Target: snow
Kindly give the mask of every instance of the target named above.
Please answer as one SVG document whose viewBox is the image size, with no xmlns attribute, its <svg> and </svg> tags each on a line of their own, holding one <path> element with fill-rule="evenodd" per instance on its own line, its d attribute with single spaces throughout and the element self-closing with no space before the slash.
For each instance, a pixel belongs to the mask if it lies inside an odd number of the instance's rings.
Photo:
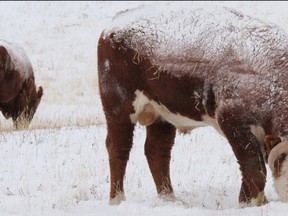
<svg viewBox="0 0 288 216">
<path fill-rule="evenodd" d="M 0 116 L 1 131 L 0 136 L 0 215 L 7 216 L 45 215 L 50 216 L 67 215 L 71 216 L 114 215 L 219 215 L 287 215 L 288 204 L 280 202 L 273 185 L 271 172 L 268 171 L 265 192 L 270 204 L 259 207 L 239 209 L 238 200 L 241 178 L 239 167 L 228 143 L 210 127 L 196 129 L 189 135 L 177 135 L 175 145 L 172 152 L 171 177 L 177 199 L 175 202 L 166 202 L 157 198 L 156 190 L 144 154 L 145 129 L 137 125 L 135 132 L 135 139 L 128 164 L 125 180 L 126 201 L 117 206 L 108 206 L 109 186 L 109 170 L 107 153 L 105 147 L 106 127 L 98 90 L 97 69 L 97 42 L 102 30 L 110 25 L 110 21 L 118 11 L 124 10 L 146 4 L 167 4 L 167 2 L 43 2 L 0 2 L 0 38 L 20 45 L 29 57 L 35 72 L 36 85 L 44 87 L 44 95 L 29 130 L 12 131 L 12 121 Z M 276 23 L 288 32 L 287 2 L 228 2 L 204 2 L 208 5 L 222 5 L 231 7 L 269 22 Z M 179 2 L 180 7 L 191 7 L 193 2 Z"/>
</svg>

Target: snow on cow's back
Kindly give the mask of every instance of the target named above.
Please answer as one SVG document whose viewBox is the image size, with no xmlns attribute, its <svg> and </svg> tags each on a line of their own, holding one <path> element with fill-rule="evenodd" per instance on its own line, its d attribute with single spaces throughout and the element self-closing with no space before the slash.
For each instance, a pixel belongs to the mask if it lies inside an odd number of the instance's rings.
<svg viewBox="0 0 288 216">
<path fill-rule="evenodd" d="M 275 58 L 280 61 L 287 54 L 288 46 L 287 34 L 280 28 L 273 24 L 269 24 L 265 23 L 260 20 L 242 14 L 232 9 L 222 7 L 208 6 L 201 3 L 195 3 L 195 7 L 191 7 L 183 8 L 183 4 L 169 4 L 157 6 L 141 6 L 137 8 L 118 13 L 114 18 L 110 25 L 103 33 L 104 38 L 108 37 L 111 33 L 115 33 L 114 39 L 119 41 L 123 40 L 127 47 L 132 48 L 142 56 L 149 57 L 154 65 L 161 65 L 163 69 L 174 71 L 182 71 L 191 72 L 195 65 L 195 61 L 201 62 L 214 61 L 215 65 L 224 60 L 229 52 L 229 56 L 233 55 L 237 62 L 242 62 L 246 64 L 241 67 L 248 71 L 260 71 L 264 68 L 269 70 L 269 66 L 274 65 Z M 191 67 L 189 67 L 189 62 L 192 62 Z M 273 54 L 277 52 L 277 57 Z M 272 49 L 276 52 L 270 52 Z"/>
<path fill-rule="evenodd" d="M 33 75 L 33 72 L 32 65 L 26 53 L 23 48 L 18 45 L 19 44 L 11 43 L 9 42 L 4 40 L 0 40 L 0 45 L 5 47 L 9 54 L 11 58 L 12 64 L 12 69 L 19 71 L 23 79 L 27 79 Z"/>
</svg>

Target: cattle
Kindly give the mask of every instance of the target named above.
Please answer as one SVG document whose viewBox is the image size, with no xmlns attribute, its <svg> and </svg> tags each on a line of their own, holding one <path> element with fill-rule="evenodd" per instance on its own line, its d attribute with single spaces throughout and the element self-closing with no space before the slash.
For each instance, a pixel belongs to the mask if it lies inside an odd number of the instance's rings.
<svg viewBox="0 0 288 216">
<path fill-rule="evenodd" d="M 0 109 L 6 119 L 12 118 L 13 124 L 15 129 L 27 129 L 32 119 L 41 100 L 43 93 L 43 88 L 40 86 L 37 91 L 36 88 L 34 74 L 32 66 L 30 61 L 25 52 L 19 45 L 15 44 L 9 42 L 4 40 L 0 40 Z"/>
<path fill-rule="evenodd" d="M 274 184 L 281 200 L 288 203 L 288 37 L 284 30 L 274 24 L 270 24 L 226 7 L 204 7 L 196 5 L 192 7 L 174 6 L 170 4 L 160 8 L 144 6 L 117 14 L 111 23 L 101 34 L 98 41 L 98 68 L 99 90 L 107 125 L 106 147 L 108 152 L 110 169 L 110 204 L 120 204 L 125 198 L 123 183 L 126 166 L 133 141 L 134 126 L 138 123 L 146 127 L 145 153 L 159 197 L 170 200 L 175 198 L 170 177 L 170 165 L 171 151 L 177 130 L 187 132 L 197 127 L 212 126 L 229 142 L 238 162 L 242 176 L 242 182 L 239 197 L 239 207 L 265 205 L 268 201 L 264 193 L 267 175 L 266 163 L 271 168 Z"/>
</svg>

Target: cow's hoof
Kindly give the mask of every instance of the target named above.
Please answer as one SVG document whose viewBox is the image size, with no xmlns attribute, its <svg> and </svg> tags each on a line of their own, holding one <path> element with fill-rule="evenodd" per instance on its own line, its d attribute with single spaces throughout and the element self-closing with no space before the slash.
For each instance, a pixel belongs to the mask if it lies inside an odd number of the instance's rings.
<svg viewBox="0 0 288 216">
<path fill-rule="evenodd" d="M 163 200 L 165 201 L 169 201 L 172 202 L 176 201 L 176 198 L 173 192 L 171 193 L 162 193 L 158 194 L 158 197 Z"/>
<path fill-rule="evenodd" d="M 125 201 L 125 194 L 122 192 L 119 193 L 113 198 L 109 200 L 109 205 L 120 205 L 122 201 Z"/>
<path fill-rule="evenodd" d="M 239 203 L 240 208 L 251 207 L 260 206 L 264 205 L 268 203 L 268 201 L 263 192 L 261 192 L 259 193 L 257 198 L 252 198 L 250 202 L 240 202 L 240 205 Z"/>
</svg>

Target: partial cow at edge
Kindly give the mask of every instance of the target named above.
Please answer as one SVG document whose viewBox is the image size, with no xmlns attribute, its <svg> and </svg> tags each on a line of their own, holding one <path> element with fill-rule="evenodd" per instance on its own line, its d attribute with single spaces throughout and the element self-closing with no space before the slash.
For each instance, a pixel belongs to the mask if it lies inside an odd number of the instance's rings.
<svg viewBox="0 0 288 216">
<path fill-rule="evenodd" d="M 12 118 L 15 129 L 24 129 L 28 128 L 31 121 L 41 100 L 43 93 L 43 89 L 41 86 L 37 89 L 35 83 L 34 72 L 30 61 L 25 52 L 22 48 L 15 44 L 2 40 L 0 40 L 0 109 L 6 119 Z"/>
<path fill-rule="evenodd" d="M 280 199 L 288 203 L 288 35 L 276 25 L 266 23 L 228 8 L 214 7 L 175 7 L 171 4 L 160 8 L 145 6 L 117 14 L 110 27 L 103 31 L 98 42 L 98 70 L 100 94 L 107 123 L 107 131 L 106 146 L 108 151 L 110 167 L 110 204 L 118 204 L 125 199 L 123 184 L 126 166 L 133 141 L 134 126 L 138 122 L 146 127 L 145 153 L 159 196 L 167 199 L 174 199 L 174 194 L 170 174 L 170 161 L 172 148 L 177 129 L 186 132 L 194 128 L 208 125 L 212 126 L 228 140 L 237 159 L 243 177 L 239 197 L 240 206 L 259 206 L 269 202 L 264 194 L 267 172 L 265 163 L 268 163 L 273 175 L 274 183 Z"/>
</svg>

